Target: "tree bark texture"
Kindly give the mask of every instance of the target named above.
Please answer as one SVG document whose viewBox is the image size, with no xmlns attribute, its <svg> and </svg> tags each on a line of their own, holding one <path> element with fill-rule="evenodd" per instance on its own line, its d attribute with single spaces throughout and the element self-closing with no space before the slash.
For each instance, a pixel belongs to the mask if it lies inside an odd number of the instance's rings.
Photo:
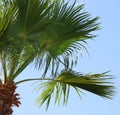
<svg viewBox="0 0 120 115">
<path fill-rule="evenodd" d="M 7 81 L 6 83 L 2 83 L 0 80 L 0 115 L 12 115 L 13 111 L 12 107 L 15 106 L 19 107 L 20 103 L 19 98 L 18 99 L 19 94 L 15 92 L 16 88 L 17 88 L 14 82 L 11 82 Z"/>
</svg>

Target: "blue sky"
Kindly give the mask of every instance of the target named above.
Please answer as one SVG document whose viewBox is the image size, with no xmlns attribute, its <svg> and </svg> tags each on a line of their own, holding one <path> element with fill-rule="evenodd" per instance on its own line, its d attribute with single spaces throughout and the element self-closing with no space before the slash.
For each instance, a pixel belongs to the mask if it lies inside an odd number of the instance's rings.
<svg viewBox="0 0 120 115">
<path fill-rule="evenodd" d="M 90 55 L 90 57 L 88 57 L 86 53 L 84 53 L 82 58 L 80 58 L 78 65 L 75 70 L 85 73 L 93 72 L 96 73 L 103 72 L 109 70 L 113 70 L 109 73 L 115 76 L 116 77 L 113 81 L 117 92 L 113 100 L 105 99 L 85 91 L 84 90 L 84 94 L 81 95 L 82 99 L 80 100 L 77 95 L 72 89 L 71 92 L 67 106 L 58 105 L 54 105 L 54 102 L 52 101 L 50 106 L 47 112 L 46 112 L 44 104 L 40 109 L 35 103 L 35 98 L 39 95 L 39 91 L 38 93 L 33 89 L 37 86 L 31 82 L 20 84 L 17 91 L 20 93 L 21 101 L 22 103 L 20 107 L 14 109 L 14 114 L 12 115 L 22 115 L 26 114 L 33 115 L 33 114 L 38 115 L 62 115 L 60 114 L 67 115 L 89 115 L 119 115 L 120 113 L 119 102 L 120 104 L 120 72 L 119 68 L 120 61 L 119 63 L 120 55 L 119 51 L 120 49 L 120 40 L 119 36 L 120 30 L 120 22 L 119 24 L 120 18 L 120 0 L 79 0 L 78 3 L 84 3 L 85 5 L 86 11 L 88 11 L 93 16 L 99 16 L 100 18 L 99 22 L 101 22 L 101 30 L 97 31 L 96 33 L 98 36 L 93 40 L 88 41 L 89 46 L 87 47 Z M 30 77 L 39 77 L 40 73 L 35 71 L 31 66 L 28 68 L 21 74 L 19 79 Z"/>
</svg>

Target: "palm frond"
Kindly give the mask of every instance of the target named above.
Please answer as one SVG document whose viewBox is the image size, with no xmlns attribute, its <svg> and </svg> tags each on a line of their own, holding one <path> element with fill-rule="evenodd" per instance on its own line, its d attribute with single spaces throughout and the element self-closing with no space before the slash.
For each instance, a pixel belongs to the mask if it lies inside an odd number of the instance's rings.
<svg viewBox="0 0 120 115">
<path fill-rule="evenodd" d="M 68 99 L 71 86 L 72 87 L 76 90 L 78 96 L 81 96 L 81 89 L 83 89 L 97 95 L 105 98 L 112 99 L 114 92 L 114 85 L 113 87 L 112 82 L 108 81 L 109 80 L 112 78 L 108 75 L 107 76 L 107 72 L 106 72 L 99 74 L 90 74 L 84 75 L 77 73 L 73 71 L 63 71 L 57 78 L 51 81 L 44 83 L 43 84 L 39 89 L 43 88 L 43 91 L 41 95 L 37 99 L 37 103 L 41 106 L 45 101 L 47 104 L 47 109 L 50 102 L 50 100 L 53 96 L 55 99 L 55 103 L 61 104 L 60 103 L 60 102 L 63 98 L 63 104 L 67 104 Z"/>
<path fill-rule="evenodd" d="M 54 91 L 54 88 L 56 84 L 57 83 L 53 81 L 53 82 L 44 83 L 43 86 L 43 87 L 45 90 L 44 91 L 41 95 L 41 97 L 37 98 L 37 103 L 40 102 L 40 106 L 39 104 L 40 107 L 46 100 L 47 102 L 47 107 L 48 109 L 49 101 Z M 42 88 L 41 86 L 40 88 Z"/>
<path fill-rule="evenodd" d="M 84 5 L 77 6 L 71 5 L 73 6 L 69 6 L 68 3 L 60 2 L 56 2 L 52 11 L 51 18 L 51 20 L 45 28 L 46 32 L 42 35 L 47 39 L 43 39 L 42 38 L 41 43 L 44 43 L 43 47 L 52 55 L 50 56 L 56 57 L 57 55 L 61 55 L 65 52 L 67 52 L 70 54 L 76 49 L 81 49 L 81 47 L 83 46 L 79 45 L 76 47 L 75 48 L 75 43 L 79 41 L 83 42 L 88 39 L 94 37 L 96 37 L 90 33 L 98 29 L 98 22 L 97 24 L 98 17 L 92 19 L 88 13 L 83 11 L 84 7 L 83 7 Z M 47 47 L 48 46 L 50 47 Z"/>
<path fill-rule="evenodd" d="M 76 6 L 74 2 L 74 4 L 70 6 L 68 1 L 66 4 L 65 1 L 61 1 L 57 0 L 58 1 L 42 0 L 25 0 L 27 1 L 21 0 L 14 0 L 7 4 L 9 4 L 14 6 L 15 11 L 12 16 L 12 19 L 9 26 L 8 27 L 4 32 L 7 37 L 3 36 L 3 33 L 0 40 L 4 38 L 5 42 L 3 43 L 5 44 L 11 44 L 10 50 L 16 52 L 24 52 L 24 48 L 26 44 L 32 45 L 32 50 L 36 50 L 35 65 L 38 68 L 43 68 L 43 64 L 45 72 L 44 70 L 43 76 L 45 77 L 46 74 L 51 66 L 51 70 L 52 76 L 56 76 L 58 73 L 59 67 L 62 66 L 64 70 L 65 69 L 69 69 L 76 65 L 78 52 L 81 52 L 83 48 L 86 50 L 86 41 L 88 38 L 92 38 L 94 36 L 90 33 L 98 29 L 97 17 L 92 19 L 88 13 L 83 10 L 84 9 L 84 5 Z M 3 44 L 1 41 L 0 44 Z M 2 46 L 2 47 L 5 45 L 1 45 Z M 6 16 L 5 19 L 7 19 Z"/>
<path fill-rule="evenodd" d="M 14 37 L 26 40 L 30 42 L 33 41 L 38 40 L 36 39 L 41 38 L 40 33 L 43 28 L 48 22 L 49 18 L 47 16 L 48 12 L 49 12 L 52 5 L 51 5 L 49 0 L 25 0 L 27 1 L 21 0 L 16 0 L 16 4 L 15 2 L 17 9 L 18 7 L 18 13 L 16 18 L 16 22 L 13 24 L 11 29 L 10 30 L 11 36 Z"/>
<path fill-rule="evenodd" d="M 98 95 L 102 97 L 108 98 L 112 98 L 114 90 L 113 92 L 113 90 L 114 88 L 111 82 L 107 81 L 111 79 L 112 78 L 107 76 L 109 75 L 105 74 L 108 72 L 106 72 L 99 74 L 92 74 L 82 75 L 78 73 L 76 73 L 72 71 L 67 71 L 69 72 L 63 72 L 58 79 L 60 79 L 61 82 L 63 79 L 63 82 L 68 84 L 74 87 L 77 87 L 88 91 Z"/>
<path fill-rule="evenodd" d="M 84 48 L 86 52 L 87 50 L 85 46 L 87 42 L 86 41 L 86 40 L 96 36 L 90 33 L 98 29 L 99 28 L 98 26 L 99 24 L 97 23 L 98 17 L 94 18 L 91 18 L 90 14 L 84 11 L 84 5 L 76 6 L 74 2 L 74 4 L 70 6 L 68 1 L 66 4 L 65 1 L 59 1 L 59 0 L 55 2 L 54 3 L 50 11 L 48 14 L 50 18 L 47 24 L 42 29 L 39 34 L 40 37 L 38 41 L 39 41 L 40 45 L 39 45 L 41 50 L 44 50 L 44 54 L 47 60 L 49 61 L 45 62 L 41 59 L 41 55 L 39 56 L 38 57 L 36 61 L 38 66 L 35 66 L 39 68 L 42 62 L 46 63 L 45 71 L 44 75 L 46 74 L 49 67 L 56 68 L 61 66 L 61 65 L 65 68 L 69 69 L 76 65 L 77 59 L 77 55 L 83 51 Z M 55 73 L 58 73 L 58 71 L 55 71 Z M 76 57 L 74 58 L 71 57 Z"/>
<path fill-rule="evenodd" d="M 60 104 L 62 98 L 64 106 L 67 104 L 71 86 L 75 89 L 78 95 L 81 96 L 81 89 L 85 90 L 100 96 L 106 98 L 112 99 L 114 91 L 114 87 L 111 81 L 110 83 L 111 77 L 107 73 L 107 72 L 99 74 L 89 74 L 85 75 L 72 71 L 72 69 L 77 63 L 78 57 L 78 52 L 82 51 L 83 49 L 87 50 L 85 46 L 88 42 L 86 40 L 96 36 L 91 32 L 93 32 L 99 29 L 98 17 L 92 18 L 89 13 L 84 11 L 84 5 L 76 6 L 76 1 L 71 5 L 63 0 L 3 0 L 0 4 L 0 59 L 5 78 L 5 80 L 13 81 L 29 64 L 33 62 L 38 69 L 42 68 L 44 69 L 43 73 L 42 78 L 38 79 L 27 79 L 19 81 L 18 83 L 34 80 L 50 80 L 44 83 L 39 89 L 44 89 L 39 98 L 38 96 L 37 102 L 41 106 L 45 101 L 47 104 L 47 109 L 49 105 L 52 97 L 52 95 L 55 99 L 55 103 Z M 47 72 L 51 72 L 48 77 L 53 77 L 48 79 L 44 77 L 46 77 Z"/>
<path fill-rule="evenodd" d="M 12 41 L 12 40 L 6 36 L 8 36 L 8 33 L 9 27 L 12 21 L 13 21 L 15 17 L 14 13 L 15 15 L 16 10 L 12 4 L 8 4 L 7 6 L 2 6 L 2 8 L 0 10 L 0 51 L 5 50 L 3 49 L 8 49 L 9 47 L 10 45 L 11 47 Z"/>
<path fill-rule="evenodd" d="M 11 82 L 12 79 L 12 81 L 26 68 L 29 64 L 33 62 L 36 57 L 37 53 L 33 48 L 31 45 L 27 44 L 20 50 L 18 51 L 20 52 L 13 52 L 13 55 L 12 56 L 10 51 L 10 53 L 6 60 L 7 64 L 8 63 L 7 67 L 8 71 L 9 75 L 8 73 L 8 78 Z M 15 53 L 16 53 L 15 55 L 14 53 Z"/>
</svg>

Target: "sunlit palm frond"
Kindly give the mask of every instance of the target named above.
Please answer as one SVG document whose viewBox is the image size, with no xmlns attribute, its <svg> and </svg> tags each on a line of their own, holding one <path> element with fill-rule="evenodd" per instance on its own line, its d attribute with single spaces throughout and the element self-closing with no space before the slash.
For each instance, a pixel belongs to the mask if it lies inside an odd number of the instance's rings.
<svg viewBox="0 0 120 115">
<path fill-rule="evenodd" d="M 11 23 L 14 19 L 14 15 L 16 11 L 16 10 L 12 4 L 4 6 L 3 5 L 1 2 L 2 6 L 2 8 L 0 10 L 0 51 L 2 51 L 4 49 L 8 49 L 9 47 L 10 45 L 11 47 L 12 41 L 9 37 L 8 39 L 8 33 L 9 27 Z"/>
<path fill-rule="evenodd" d="M 63 0 L 62 2 L 58 0 L 53 5 L 52 10 L 49 11 L 51 12 L 48 12 L 50 19 L 46 25 L 42 29 L 42 30 L 39 35 L 41 36 L 39 39 L 39 41 L 41 49 L 45 51 L 44 55 L 46 55 L 46 58 L 50 58 L 48 62 L 45 62 L 47 66 L 45 67 L 47 72 L 47 68 L 49 68 L 48 64 L 57 68 L 58 66 L 54 63 L 57 63 L 60 67 L 59 63 L 60 64 L 66 68 L 71 68 L 75 65 L 76 65 L 78 53 L 79 55 L 84 48 L 86 50 L 85 44 L 86 46 L 86 40 L 95 36 L 90 33 L 98 29 L 99 28 L 98 26 L 99 24 L 97 23 L 98 17 L 94 18 L 91 18 L 90 14 L 84 11 L 84 5 L 77 6 L 76 7 L 75 2 L 72 6 L 67 3 L 66 4 Z M 42 62 L 41 61 L 41 58 L 37 58 L 38 67 L 41 67 L 39 66 Z M 74 59 L 72 58 L 73 56 L 74 58 Z"/>
<path fill-rule="evenodd" d="M 13 40 L 10 38 L 9 37 L 8 33 L 10 25 L 13 21 L 15 19 L 15 15 L 17 10 L 11 2 L 6 0 L 7 1 L 1 1 L 0 3 L 2 6 L 0 9 L 0 60 L 1 60 L 0 62 L 2 66 L 3 71 L 4 81 L 7 77 L 7 70 L 8 72 L 7 67 L 8 65 L 7 64 L 8 60 L 6 60 L 8 56 L 10 51 L 12 51 L 13 54 L 14 50 L 13 45 Z"/>
<path fill-rule="evenodd" d="M 5 81 L 9 80 L 10 82 L 14 80 L 30 63 L 34 62 L 35 66 L 39 69 L 44 70 L 42 75 L 40 79 L 39 78 L 35 79 L 27 79 L 17 82 L 17 84 L 27 81 L 35 80 L 52 80 L 44 83 L 39 89 L 43 88 L 42 94 L 38 97 L 37 102 L 41 105 L 45 102 L 47 102 L 47 108 L 48 108 L 52 95 L 55 99 L 55 103 L 60 104 L 62 98 L 63 100 L 63 104 L 67 104 L 68 99 L 71 86 L 75 89 L 79 96 L 81 95 L 81 89 L 91 92 L 102 97 L 111 99 L 113 95 L 114 91 L 113 90 L 114 88 L 111 82 L 106 80 L 112 79 L 105 73 L 99 74 L 92 74 L 82 75 L 71 70 L 77 63 L 78 55 L 83 49 L 87 50 L 85 46 L 88 42 L 86 40 L 96 36 L 91 32 L 95 31 L 99 29 L 97 21 L 99 17 L 92 18 L 89 13 L 84 11 L 84 5 L 77 6 L 75 2 L 71 6 L 68 1 L 66 4 L 65 0 L 6 0 L 2 0 L 0 7 L 0 62 L 2 66 L 4 79 Z M 49 79 L 45 76 L 49 74 Z"/>
<path fill-rule="evenodd" d="M 73 71 L 69 71 L 67 72 L 63 72 L 58 79 L 60 79 L 60 81 L 63 80 L 63 82 L 73 86 L 73 87 L 77 87 L 88 91 L 98 95 L 102 97 L 108 98 L 112 98 L 113 94 L 113 90 L 114 88 L 111 82 L 107 80 L 109 80 L 112 78 L 107 76 L 109 75 L 106 74 L 107 72 L 99 74 L 93 74 L 81 75 L 78 73 L 74 73 Z"/>
<path fill-rule="evenodd" d="M 53 8 L 51 16 L 51 20 L 48 24 L 48 25 L 44 27 L 44 31 L 40 34 L 43 35 L 43 39 L 40 40 L 40 44 L 41 42 L 44 49 L 45 48 L 51 55 L 51 56 L 55 57 L 58 55 L 62 55 L 66 52 L 70 54 L 77 49 L 81 49 L 82 45 L 80 44 L 76 46 L 76 44 L 75 43 L 79 41 L 83 42 L 87 39 L 88 39 L 95 36 L 90 33 L 98 29 L 98 23 L 95 22 L 99 19 L 97 17 L 92 19 L 88 13 L 83 11 L 83 5 L 77 7 L 73 6 L 68 6 L 68 4 L 62 3 L 60 5 L 58 1 L 55 5 L 55 8 Z"/>
<path fill-rule="evenodd" d="M 0 50 L 1 52 L 3 48 L 4 50 L 5 48 L 4 55 L 1 56 L 3 61 L 7 62 L 3 65 L 7 67 L 6 68 L 5 70 L 8 75 L 8 79 L 11 80 L 15 79 L 26 67 L 28 65 L 41 53 L 39 42 L 37 39 L 42 37 L 38 34 L 42 31 L 41 30 L 47 22 L 47 16 L 50 9 L 52 5 L 51 5 L 49 0 L 25 0 L 27 1 L 21 0 L 14 0 L 12 1 L 6 0 L 1 4 L 5 5 L 1 11 L 0 16 Z"/>
<path fill-rule="evenodd" d="M 61 104 L 60 103 L 62 98 L 63 100 L 63 104 L 66 105 L 68 100 L 70 88 L 70 86 L 63 83 L 60 83 L 53 80 L 54 81 L 43 83 L 42 85 L 39 89 L 43 88 L 44 91 L 43 91 L 41 95 L 37 98 L 36 103 L 40 106 L 44 103 L 46 102 L 46 109 L 48 109 L 50 102 L 51 98 L 55 97 L 53 98 L 55 98 L 55 103 Z"/>
<path fill-rule="evenodd" d="M 14 0 L 9 3 L 11 6 L 14 5 L 14 9 L 16 9 L 16 12 L 14 12 L 14 18 L 11 22 L 9 26 L 5 35 L 7 35 L 7 38 L 8 44 L 12 43 L 12 48 L 9 49 L 14 49 L 14 52 L 24 52 L 24 48 L 26 44 L 32 45 L 33 49 L 29 48 L 32 50 L 36 50 L 36 57 L 34 57 L 36 60 L 34 65 L 38 68 L 43 68 L 42 64 L 45 67 L 43 75 L 44 77 L 48 70 L 51 66 L 51 70 L 52 76 L 56 76 L 57 73 L 58 75 L 58 70 L 61 65 L 64 69 L 68 68 L 66 69 L 72 68 L 75 64 L 76 66 L 77 58 L 77 53 L 82 51 L 81 49 L 85 48 L 85 44 L 87 43 L 85 40 L 92 37 L 91 31 L 97 30 L 98 28 L 98 23 L 96 22 L 98 18 L 94 18 L 92 19 L 88 13 L 83 10 L 83 6 L 85 5 L 75 6 L 75 3 L 71 6 L 63 1 L 62 2 L 58 0 L 59 1 L 39 0 L 25 0 L 27 1 L 21 0 Z M 9 42 L 8 40 L 12 40 L 12 42 Z M 30 53 L 27 54 L 31 55 Z M 31 62 L 33 61 L 32 59 Z"/>
<path fill-rule="evenodd" d="M 81 89 L 83 89 L 97 95 L 105 98 L 112 99 L 114 92 L 114 87 L 110 81 L 107 81 L 111 79 L 111 76 L 110 78 L 108 74 L 107 76 L 107 72 L 99 74 L 90 74 L 84 75 L 71 71 L 63 71 L 58 77 L 52 81 L 51 81 L 44 83 L 42 88 L 44 89 L 39 98 L 38 96 L 37 102 L 40 106 L 45 102 L 47 102 L 47 108 L 50 102 L 50 100 L 53 96 L 55 99 L 55 104 L 57 101 L 59 105 L 62 98 L 63 100 L 63 104 L 66 104 L 68 100 L 69 92 L 69 91 L 71 87 L 75 88 L 75 89 L 79 96 L 80 96 L 81 92 Z"/>
<path fill-rule="evenodd" d="M 52 5 L 51 5 L 49 0 L 25 0 L 27 1 L 21 0 L 16 0 L 15 4 L 18 9 L 18 11 L 15 23 L 14 22 L 11 29 L 10 27 L 11 32 L 10 30 L 11 37 L 17 37 L 15 38 L 20 39 L 28 41 L 31 43 L 35 41 L 38 42 L 37 39 L 42 37 L 41 36 L 40 31 L 41 33 L 41 31 L 48 22 L 49 21 L 49 17 L 47 17 L 48 14 Z"/>
<path fill-rule="evenodd" d="M 19 48 L 19 52 L 14 52 L 12 53 L 10 52 L 9 56 L 6 57 L 7 66 L 8 74 L 8 79 L 11 81 L 13 81 L 26 67 L 33 62 L 36 57 L 37 53 L 32 46 L 32 45 L 27 44 L 20 50 Z M 29 52 L 29 56 L 28 54 Z"/>
<path fill-rule="evenodd" d="M 49 41 L 51 38 L 51 43 L 46 41 L 49 45 L 49 48 L 47 49 L 50 53 L 52 56 L 61 55 L 66 52 L 68 52 L 70 55 L 74 50 L 79 49 L 81 49 L 82 45 L 78 44 L 80 45 L 73 44 L 79 41 L 83 42 L 87 39 L 94 37 L 95 36 L 90 33 L 98 29 L 98 23 L 96 22 L 98 19 L 98 17 L 92 19 L 88 13 L 82 10 L 85 8 L 83 7 L 84 5 L 77 6 L 76 7 L 74 3 L 71 7 L 68 3 L 60 2 L 58 0 L 54 6 L 53 10 L 52 11 L 52 17 L 51 21 L 47 27 L 46 25 L 47 32 L 48 32 L 47 36 Z M 54 47 L 54 48 L 52 47 L 53 45 Z"/>
</svg>

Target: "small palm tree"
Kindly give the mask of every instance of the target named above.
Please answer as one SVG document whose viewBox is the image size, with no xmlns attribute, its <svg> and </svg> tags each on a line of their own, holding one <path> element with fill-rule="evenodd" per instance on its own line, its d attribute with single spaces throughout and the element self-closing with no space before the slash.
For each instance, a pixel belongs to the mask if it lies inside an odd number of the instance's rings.
<svg viewBox="0 0 120 115">
<path fill-rule="evenodd" d="M 53 94 L 55 98 L 55 103 L 59 103 L 63 98 L 63 104 L 67 104 L 69 93 L 70 88 L 73 87 L 80 97 L 81 89 L 83 89 L 103 97 L 112 99 L 114 86 L 108 81 L 111 77 L 107 75 L 107 72 L 99 74 L 88 74 L 84 75 L 74 71 L 72 67 L 75 67 L 77 63 L 77 57 L 81 52 L 84 48 L 86 51 L 85 44 L 88 42 L 85 40 L 95 37 L 91 32 L 95 31 L 99 29 L 98 22 L 97 24 L 98 17 L 91 18 L 89 14 L 83 10 L 84 5 L 80 5 L 76 6 L 75 2 L 71 5 L 63 0 L 0 0 L 0 64 L 2 75 L 0 78 L 0 115 L 11 115 L 13 111 L 12 108 L 14 106 L 19 106 L 20 104 L 19 94 L 16 91 L 16 87 L 21 83 L 28 81 L 34 80 L 43 81 L 40 86 L 39 89 L 43 88 L 44 89 L 40 96 L 37 99 L 37 103 L 41 106 L 46 101 L 47 109 L 51 98 Z M 19 74 L 31 63 L 35 64 L 35 68 L 42 72 L 44 70 L 40 78 L 26 79 L 19 81 L 15 81 Z"/>
</svg>

